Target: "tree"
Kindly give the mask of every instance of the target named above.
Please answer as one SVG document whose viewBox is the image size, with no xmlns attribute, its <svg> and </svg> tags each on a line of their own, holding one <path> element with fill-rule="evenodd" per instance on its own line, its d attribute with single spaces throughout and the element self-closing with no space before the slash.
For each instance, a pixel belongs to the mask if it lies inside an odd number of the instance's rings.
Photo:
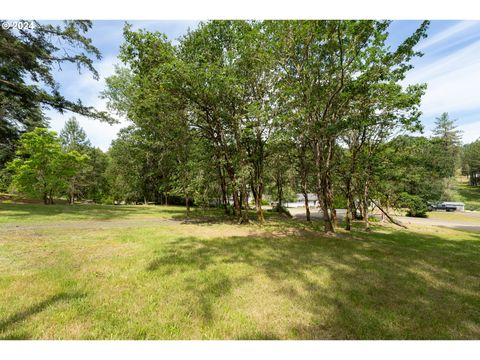
<svg viewBox="0 0 480 360">
<path fill-rule="evenodd" d="M 428 22 L 424 22 L 414 34 L 406 39 L 395 51 L 391 51 L 385 43 L 389 22 L 381 21 L 289 21 L 287 22 L 271 22 L 270 27 L 277 44 L 277 56 L 280 60 L 282 77 L 279 82 L 282 92 L 280 99 L 293 117 L 300 132 L 298 138 L 308 143 L 302 146 L 312 148 L 315 162 L 316 190 L 323 215 L 325 233 L 334 232 L 334 225 L 336 216 L 334 204 L 335 195 L 334 190 L 337 145 L 341 136 L 355 126 L 351 121 L 353 117 L 365 120 L 365 127 L 374 117 L 387 123 L 395 119 L 406 108 L 416 116 L 419 99 L 422 93 L 422 86 L 414 86 L 403 90 L 399 83 L 411 67 L 410 60 L 420 54 L 412 49 L 420 39 L 425 36 Z M 368 176 L 363 176 L 363 199 L 367 198 L 369 180 Z M 390 95 L 382 104 L 382 97 L 386 94 Z M 371 96 L 361 95 L 366 93 Z"/>
<path fill-rule="evenodd" d="M 112 118 L 105 112 L 97 111 L 92 107 L 83 105 L 80 100 L 72 102 L 61 95 L 58 84 L 54 79 L 53 72 L 57 66 L 61 68 L 62 64 L 68 63 L 75 64 L 79 71 L 86 68 L 97 80 L 98 74 L 93 65 L 93 59 L 101 59 L 100 52 L 85 35 L 90 29 L 92 25 L 90 21 L 80 20 L 64 21 L 63 26 L 56 26 L 49 24 L 41 24 L 35 20 L 33 29 L 0 29 L 0 161 L 0 167 L 13 156 L 16 142 L 21 134 L 32 130 L 36 127 L 41 127 L 48 124 L 42 111 L 46 108 L 54 109 L 62 113 L 67 110 L 86 116 L 106 121 L 113 122 Z"/>
<path fill-rule="evenodd" d="M 86 135 L 85 131 L 81 128 L 79 123 L 75 117 L 70 117 L 66 122 L 63 128 L 60 133 L 60 137 L 63 148 L 67 151 L 71 151 L 75 150 L 81 153 L 85 153 L 90 146 L 91 148 L 91 144 Z"/>
<path fill-rule="evenodd" d="M 66 122 L 60 133 L 60 141 L 65 152 L 75 152 L 78 154 L 86 154 L 91 146 L 86 134 L 78 122 L 74 117 L 70 117 Z M 88 163 L 74 163 L 71 164 L 74 168 L 72 174 L 73 174 L 68 180 L 68 195 L 69 203 L 71 204 L 75 203 L 75 199 L 82 195 L 82 191 L 92 180 L 89 173 L 91 168 Z"/>
<path fill-rule="evenodd" d="M 475 140 L 477 141 L 471 143 L 464 146 L 462 154 L 462 158 L 463 166 L 465 174 L 469 176 L 469 181 L 471 186 L 480 186 L 480 140 Z"/>
<path fill-rule="evenodd" d="M 64 193 L 68 187 L 68 180 L 77 173 L 88 158 L 75 151 L 66 153 L 62 151 L 62 147 L 56 133 L 43 128 L 36 128 L 34 131 L 23 134 L 20 139 L 20 144 L 16 154 L 17 157 L 11 162 L 7 164 L 7 169 L 13 173 L 12 180 L 12 184 L 19 192 L 38 197 L 42 197 L 45 204 L 53 204 L 54 196 Z"/>
<path fill-rule="evenodd" d="M 432 132 L 434 141 L 436 145 L 436 149 L 437 153 L 434 159 L 440 166 L 444 178 L 453 177 L 457 168 L 458 168 L 460 161 L 461 131 L 456 129 L 455 120 L 449 118 L 449 113 L 443 112 L 441 116 L 436 118 L 435 124 L 436 126 Z"/>
<path fill-rule="evenodd" d="M 162 191 L 184 194 L 187 203 L 192 194 L 204 193 L 206 178 L 218 183 L 219 194 L 226 209 L 231 195 L 237 222 L 248 222 L 248 196 L 254 195 L 258 221 L 263 222 L 262 199 L 265 189 L 271 190 L 281 203 L 290 190 L 301 191 L 308 201 L 308 191 L 316 191 L 322 210 L 326 232 L 334 232 L 337 202 L 346 198 L 351 218 L 353 206 L 360 208 L 367 228 L 369 205 L 374 188 L 377 155 L 384 144 L 398 131 L 418 129 L 419 103 L 426 86 L 419 84 L 402 86 L 413 57 L 422 55 L 413 48 L 426 35 L 427 21 L 393 50 L 386 45 L 389 21 L 286 21 L 282 22 L 232 21 L 205 22 L 175 43 L 168 41 L 165 35 L 141 30 L 134 32 L 128 24 L 124 30 L 125 39 L 120 56 L 126 67 L 117 69 L 116 74 L 107 80 L 108 87 L 104 93 L 110 108 L 128 117 L 135 125 L 132 131 L 137 132 L 150 147 L 139 152 L 160 159 L 154 172 L 162 173 Z M 215 175 L 205 176 L 212 167 L 216 170 Z M 300 181 L 291 175 L 296 172 Z"/>
<path fill-rule="evenodd" d="M 97 203 L 101 203 L 110 200 L 110 189 L 107 177 L 107 170 L 110 160 L 110 158 L 101 149 L 93 147 L 88 147 L 86 154 L 90 159 L 88 162 L 88 168 L 86 172 L 86 184 L 83 190 L 83 196 L 88 199 L 92 200 Z"/>
</svg>

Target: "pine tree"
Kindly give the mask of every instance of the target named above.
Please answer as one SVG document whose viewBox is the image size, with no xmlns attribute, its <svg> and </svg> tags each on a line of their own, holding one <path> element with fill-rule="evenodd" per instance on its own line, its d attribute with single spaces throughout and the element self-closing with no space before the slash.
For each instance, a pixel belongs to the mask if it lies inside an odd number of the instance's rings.
<svg viewBox="0 0 480 360">
<path fill-rule="evenodd" d="M 436 118 L 435 127 L 432 132 L 433 134 L 432 140 L 436 146 L 436 157 L 433 159 L 442 170 L 442 177 L 446 178 L 450 178 L 454 176 L 456 170 L 459 165 L 460 161 L 461 131 L 456 129 L 455 120 L 450 118 L 448 113 L 444 112 L 440 117 Z"/>
<path fill-rule="evenodd" d="M 90 141 L 89 141 L 85 132 L 81 127 L 79 123 L 75 117 L 70 117 L 66 122 L 63 128 L 60 133 L 60 137 L 62 145 L 67 152 L 75 150 L 81 153 L 85 153 L 89 147 L 91 147 Z"/>
</svg>

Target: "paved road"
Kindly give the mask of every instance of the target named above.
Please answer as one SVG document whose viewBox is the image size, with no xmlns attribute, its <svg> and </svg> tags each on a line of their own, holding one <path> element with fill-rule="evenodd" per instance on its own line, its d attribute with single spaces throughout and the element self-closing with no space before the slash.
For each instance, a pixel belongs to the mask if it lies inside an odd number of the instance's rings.
<svg viewBox="0 0 480 360">
<path fill-rule="evenodd" d="M 478 223 L 475 221 L 466 221 L 442 219 L 416 218 L 400 216 L 395 216 L 395 219 L 406 225 L 410 224 L 414 225 L 435 226 L 439 226 L 463 230 L 478 231 L 480 232 L 480 215 L 478 215 Z M 290 208 L 288 209 L 294 218 L 301 219 L 305 219 L 306 217 L 304 208 Z M 311 209 L 311 217 L 314 219 L 322 219 L 322 212 L 315 209 Z M 346 209 L 337 209 L 337 215 L 340 220 L 346 215 Z M 477 214 L 473 214 L 465 213 L 465 216 L 477 218 Z"/>
</svg>

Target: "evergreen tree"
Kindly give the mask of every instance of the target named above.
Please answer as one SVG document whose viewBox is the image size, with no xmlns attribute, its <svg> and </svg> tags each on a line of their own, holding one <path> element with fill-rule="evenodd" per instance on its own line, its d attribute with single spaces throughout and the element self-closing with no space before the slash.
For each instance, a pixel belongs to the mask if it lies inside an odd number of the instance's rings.
<svg viewBox="0 0 480 360">
<path fill-rule="evenodd" d="M 66 151 L 71 151 L 75 150 L 81 153 L 85 153 L 91 145 L 86 135 L 85 131 L 81 128 L 79 123 L 75 117 L 70 117 L 66 122 L 63 128 L 60 133 L 60 138 L 63 146 Z"/>
<path fill-rule="evenodd" d="M 100 52 L 85 35 L 90 29 L 92 25 L 90 21 L 79 20 L 64 21 L 64 25 L 41 24 L 34 21 L 34 28 L 20 29 L 0 29 L 0 167 L 12 157 L 19 137 L 23 133 L 31 131 L 36 127 L 42 127 L 47 125 L 47 121 L 43 113 L 43 109 L 54 109 L 62 113 L 67 110 L 90 117 L 112 122 L 114 120 L 105 112 L 100 112 L 91 107 L 83 105 L 80 100 L 74 101 L 66 99 L 59 91 L 59 87 L 54 78 L 53 72 L 64 63 L 71 63 L 76 65 L 80 71 L 84 67 L 93 74 L 94 78 L 98 80 L 98 74 L 93 65 L 93 59 L 101 59 Z"/>
<path fill-rule="evenodd" d="M 459 165 L 460 161 L 461 131 L 456 129 L 455 120 L 450 118 L 448 113 L 444 112 L 441 116 L 436 118 L 435 124 L 436 126 L 433 130 L 433 139 L 436 149 L 436 154 L 432 159 L 441 170 L 441 177 L 446 179 L 454 176 L 456 170 Z"/>
</svg>

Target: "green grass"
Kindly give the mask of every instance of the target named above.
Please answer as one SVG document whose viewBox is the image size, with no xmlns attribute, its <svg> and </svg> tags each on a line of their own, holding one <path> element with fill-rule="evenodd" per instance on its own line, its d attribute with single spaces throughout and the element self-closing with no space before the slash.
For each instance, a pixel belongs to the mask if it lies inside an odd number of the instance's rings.
<svg viewBox="0 0 480 360">
<path fill-rule="evenodd" d="M 436 211 L 428 212 L 428 219 L 442 220 L 453 221 L 453 222 L 458 221 L 458 222 L 476 224 L 480 226 L 480 213 L 466 212 L 460 212 L 456 211 L 454 212 Z"/>
<path fill-rule="evenodd" d="M 0 228 L 0 338 L 5 339 L 480 339 L 480 233 L 439 228 L 399 230 L 389 227 L 374 227 L 374 231 L 367 233 L 356 227 L 350 235 L 340 230 L 338 237 L 324 237 L 318 230 L 321 225 L 277 218 L 271 214 L 267 226 L 233 224 L 215 212 L 209 218 L 204 214 L 191 214 L 194 221 L 186 224 L 183 209 L 171 207 L 112 207 L 78 206 L 50 207 L 0 204 L 0 222 L 19 225 L 45 221 L 66 226 L 55 228 Z M 97 219 L 108 223 L 125 219 L 132 221 L 132 226 L 123 228 L 80 229 L 68 226 L 72 221 L 87 222 Z M 159 223 L 146 223 L 137 227 L 134 220 L 155 216 L 172 219 Z"/>
<path fill-rule="evenodd" d="M 455 200 L 456 201 L 464 202 L 466 210 L 480 211 L 480 187 L 474 187 L 470 186 L 466 177 L 463 177 L 457 181 Z"/>
<path fill-rule="evenodd" d="M 177 206 L 168 206 L 160 207 L 145 205 L 124 205 L 120 206 L 116 205 L 85 205 L 79 204 L 71 205 L 56 205 L 30 204 L 0 204 L 0 224 L 4 223 L 54 223 L 66 221 L 75 221 L 96 220 L 94 221 L 115 220 L 148 219 L 156 218 L 169 219 L 178 216 L 183 216 L 185 208 Z"/>
</svg>

